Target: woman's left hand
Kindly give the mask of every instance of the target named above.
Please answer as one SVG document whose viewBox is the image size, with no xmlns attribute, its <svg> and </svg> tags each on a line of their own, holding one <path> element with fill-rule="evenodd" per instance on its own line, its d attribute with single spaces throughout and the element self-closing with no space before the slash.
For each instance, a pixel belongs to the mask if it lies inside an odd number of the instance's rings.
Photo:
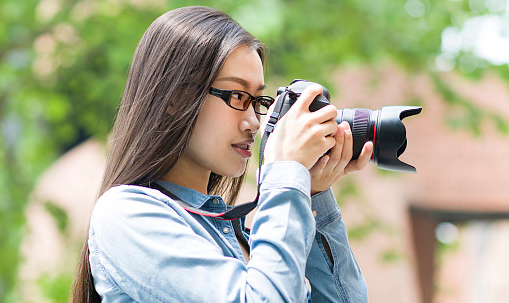
<svg viewBox="0 0 509 303">
<path fill-rule="evenodd" d="M 338 125 L 338 129 L 335 135 L 335 145 L 330 152 L 329 155 L 325 155 L 318 160 L 310 170 L 311 178 L 311 196 L 327 189 L 332 186 L 331 185 L 350 173 L 364 169 L 369 161 L 373 150 L 373 142 L 366 142 L 357 160 L 351 161 L 353 150 L 353 139 L 351 130 L 349 124 L 345 121 Z"/>
</svg>

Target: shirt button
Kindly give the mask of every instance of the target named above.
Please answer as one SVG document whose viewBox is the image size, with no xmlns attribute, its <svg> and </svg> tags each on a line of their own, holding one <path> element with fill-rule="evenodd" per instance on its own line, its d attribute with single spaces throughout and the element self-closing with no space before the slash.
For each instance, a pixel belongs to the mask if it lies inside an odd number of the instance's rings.
<svg viewBox="0 0 509 303">
<path fill-rule="evenodd" d="M 227 227 L 224 227 L 222 230 L 222 231 L 224 234 L 228 234 L 230 231 L 231 230 Z"/>
<path fill-rule="evenodd" d="M 218 205 L 219 203 L 219 199 L 215 198 L 212 200 L 212 202 L 214 205 Z"/>
<path fill-rule="evenodd" d="M 317 215 L 317 214 L 316 210 L 313 210 L 312 213 L 315 218 Z"/>
</svg>

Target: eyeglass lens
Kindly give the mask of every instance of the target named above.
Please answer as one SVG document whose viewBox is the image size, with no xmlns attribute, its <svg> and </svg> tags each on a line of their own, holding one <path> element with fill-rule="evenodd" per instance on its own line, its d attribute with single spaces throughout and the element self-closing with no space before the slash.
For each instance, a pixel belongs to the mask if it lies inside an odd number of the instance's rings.
<svg viewBox="0 0 509 303">
<path fill-rule="evenodd" d="M 232 91 L 230 99 L 230 105 L 235 108 L 245 110 L 249 107 L 251 99 L 255 99 L 253 101 L 255 112 L 262 114 L 266 113 L 268 108 L 266 105 L 271 104 L 264 98 L 255 98 L 245 92 L 239 91 Z"/>
</svg>

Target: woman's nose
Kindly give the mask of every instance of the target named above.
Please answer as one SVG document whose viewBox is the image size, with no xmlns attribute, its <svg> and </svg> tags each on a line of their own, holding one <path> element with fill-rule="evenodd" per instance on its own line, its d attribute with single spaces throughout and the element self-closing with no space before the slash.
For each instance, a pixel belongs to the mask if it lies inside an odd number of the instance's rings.
<svg viewBox="0 0 509 303">
<path fill-rule="evenodd" d="M 252 133 L 256 133 L 259 129 L 260 125 L 259 115 L 255 113 L 254 108 L 255 107 L 251 106 L 244 112 L 243 118 L 241 122 L 241 130 L 243 131 L 247 131 Z"/>
</svg>

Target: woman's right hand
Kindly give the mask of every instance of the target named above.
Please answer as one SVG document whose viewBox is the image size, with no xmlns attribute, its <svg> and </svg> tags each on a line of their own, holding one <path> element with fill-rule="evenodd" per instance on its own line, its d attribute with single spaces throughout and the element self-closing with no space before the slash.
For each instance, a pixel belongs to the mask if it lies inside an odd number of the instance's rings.
<svg viewBox="0 0 509 303">
<path fill-rule="evenodd" d="M 334 135 L 338 129 L 338 125 L 334 120 L 337 114 L 336 108 L 332 105 L 328 105 L 315 112 L 310 112 L 309 107 L 314 98 L 322 93 L 322 86 L 315 84 L 306 88 L 301 95 L 284 116 L 277 123 L 273 132 L 269 137 L 266 144 L 264 155 L 266 164 L 277 161 L 295 161 L 303 165 L 309 170 L 318 160 L 322 156 L 335 145 Z M 265 119 L 262 130 L 263 132 L 268 119 Z M 266 117 L 269 117 L 273 109 L 273 105 Z"/>
</svg>

